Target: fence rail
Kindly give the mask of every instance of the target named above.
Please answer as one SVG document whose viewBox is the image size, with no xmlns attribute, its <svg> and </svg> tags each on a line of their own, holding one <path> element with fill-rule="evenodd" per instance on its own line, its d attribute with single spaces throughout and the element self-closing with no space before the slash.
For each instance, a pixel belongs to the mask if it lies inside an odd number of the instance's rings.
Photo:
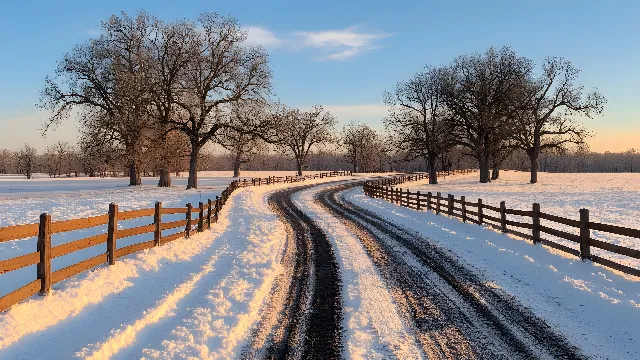
<svg viewBox="0 0 640 360">
<path fill-rule="evenodd" d="M 427 174 L 414 174 L 366 182 L 364 186 L 365 195 L 375 198 L 381 198 L 402 206 L 420 211 L 432 210 L 437 214 L 444 213 L 452 217 L 458 218 L 462 221 L 483 225 L 530 240 L 535 244 L 539 243 L 579 257 L 583 260 L 589 260 L 631 275 L 640 277 L 640 270 L 590 253 L 592 247 L 636 259 L 640 259 L 640 250 L 633 249 L 595 239 L 590 236 L 592 230 L 640 239 L 640 230 L 589 221 L 589 209 L 579 209 L 579 220 L 571 219 L 546 213 L 540 212 L 540 204 L 534 203 L 531 210 L 511 209 L 506 207 L 505 201 L 501 202 L 499 207 L 493 206 L 483 203 L 482 199 L 472 202 L 467 201 L 464 196 L 457 199 L 450 193 L 444 198 L 439 191 L 434 196 L 431 192 L 423 193 L 419 191 L 413 192 L 392 186 L 411 181 L 427 179 Z M 578 230 L 578 235 L 539 224 L 541 219 L 564 225 Z M 567 246 L 541 237 L 541 234 L 547 234 L 579 244 L 579 251 Z M 506 214 L 532 219 L 530 223 L 507 219 Z M 512 228 L 531 230 L 529 234 Z M 478 211 L 470 211 L 469 206 Z M 487 215 L 486 211 L 492 212 Z"/>
<path fill-rule="evenodd" d="M 51 285 L 107 262 L 112 266 L 119 258 L 136 252 L 165 244 L 184 237 L 189 237 L 192 233 L 205 231 L 218 221 L 219 214 L 231 194 L 240 187 L 253 186 L 282 183 L 292 183 L 312 179 L 351 175 L 350 171 L 333 171 L 313 175 L 284 177 L 255 178 L 250 180 L 234 180 L 215 200 L 209 199 L 206 203 L 200 202 L 196 208 L 189 203 L 184 207 L 164 208 L 161 202 L 157 202 L 154 208 L 120 211 L 117 204 L 110 204 L 108 214 L 84 218 L 58 221 L 53 222 L 50 215 L 45 213 L 41 214 L 39 223 L 33 224 L 17 225 L 0 228 L 0 243 L 8 241 L 33 237 L 37 237 L 37 251 L 5 260 L 0 260 L 0 275 L 14 271 L 28 266 L 37 265 L 37 275 L 35 280 L 5 295 L 0 298 L 0 312 L 5 311 L 13 305 L 38 293 L 44 295 L 50 291 Z M 52 259 L 106 243 L 106 252 L 52 272 Z M 107 232 L 72 241 L 52 247 L 52 234 L 80 230 L 107 225 Z M 154 216 L 151 224 L 118 230 L 118 222 Z M 148 240 L 119 248 L 117 240 L 144 234 L 152 234 Z M 162 221 L 163 215 L 184 214 L 184 219 L 167 222 Z M 182 228 L 179 232 L 163 236 L 163 230 Z"/>
</svg>

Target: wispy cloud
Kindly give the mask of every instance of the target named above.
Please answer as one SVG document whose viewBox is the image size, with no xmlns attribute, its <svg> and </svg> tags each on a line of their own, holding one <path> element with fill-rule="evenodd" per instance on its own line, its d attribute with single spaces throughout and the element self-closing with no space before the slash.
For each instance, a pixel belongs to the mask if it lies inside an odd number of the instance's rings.
<svg viewBox="0 0 640 360">
<path fill-rule="evenodd" d="M 390 36 L 388 33 L 377 31 L 364 31 L 355 26 L 340 30 L 310 31 L 296 31 L 278 36 L 273 32 L 261 26 L 249 26 L 245 27 L 248 33 L 247 43 L 251 45 L 261 45 L 267 48 L 286 47 L 296 50 L 305 49 L 315 49 L 321 53 L 319 60 L 337 61 L 355 57 L 363 53 L 380 47 L 379 41 Z"/>
</svg>

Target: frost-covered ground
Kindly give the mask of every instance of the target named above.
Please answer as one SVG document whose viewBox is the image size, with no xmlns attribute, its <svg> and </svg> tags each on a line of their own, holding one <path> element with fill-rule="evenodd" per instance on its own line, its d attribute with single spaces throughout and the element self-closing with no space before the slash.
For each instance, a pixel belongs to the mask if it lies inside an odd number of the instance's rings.
<svg viewBox="0 0 640 360">
<path fill-rule="evenodd" d="M 284 226 L 267 205 L 266 193 L 289 185 L 277 185 L 243 189 L 233 194 L 216 225 L 209 231 L 159 247 L 133 254 L 121 259 L 113 266 L 103 265 L 54 285 L 52 293 L 46 297 L 35 296 L 0 315 L 0 359 L 45 358 L 58 359 L 85 358 L 93 359 L 122 358 L 172 359 L 181 358 L 231 359 L 239 357 L 239 351 L 246 342 L 251 328 L 259 318 L 258 311 L 267 299 L 273 280 L 281 269 L 279 259 L 286 234 Z M 313 184 L 337 179 L 328 178 L 306 182 Z"/>
<path fill-rule="evenodd" d="M 344 194 L 346 199 L 364 208 L 375 212 L 401 225 L 414 230 L 431 239 L 477 270 L 491 286 L 502 289 L 515 297 L 563 333 L 588 354 L 599 354 L 598 358 L 615 359 L 640 359 L 640 279 L 621 275 L 601 266 L 574 258 L 563 257 L 542 246 L 534 246 L 524 241 L 517 241 L 506 235 L 478 225 L 462 223 L 456 219 L 428 212 L 420 212 L 393 204 L 381 199 L 374 199 L 366 196 L 359 187 Z M 475 177 L 468 179 L 452 179 L 438 186 L 444 193 L 447 189 L 456 194 L 461 193 L 465 183 L 474 188 Z M 513 188 L 526 188 L 526 185 L 513 185 Z M 507 204 L 517 201 L 506 198 Z M 456 185 L 446 187 L 451 182 Z M 538 198 L 543 205 L 543 198 Z"/>
<path fill-rule="evenodd" d="M 572 219 L 579 220 L 579 208 L 589 208 L 591 221 L 621 226 L 640 230 L 640 173 L 614 174 L 573 174 L 539 173 L 539 183 L 529 184 L 529 172 L 507 171 L 502 170 L 499 179 L 488 184 L 479 184 L 478 173 L 452 176 L 442 180 L 436 185 L 430 185 L 425 182 L 407 183 L 399 186 L 426 193 L 430 191 L 434 194 L 439 191 L 445 196 L 449 193 L 453 194 L 458 198 L 464 194 L 467 201 L 476 202 L 478 198 L 482 198 L 484 204 L 499 206 L 500 201 L 505 201 L 508 209 L 532 210 L 532 203 L 539 203 L 543 212 Z M 631 238 L 592 230 L 592 237 L 598 239 L 634 249 L 640 249 L 640 239 Z M 640 260 L 638 260 L 593 248 L 592 253 L 615 260 L 629 266 L 640 268 Z M 541 224 L 578 235 L 580 230 L 542 219 Z M 560 239 L 547 234 L 541 235 L 546 238 L 577 249 L 578 244 Z M 521 219 L 519 216 L 507 215 L 512 220 L 531 222 L 530 218 Z M 526 228 L 517 230 L 528 233 Z"/>
</svg>

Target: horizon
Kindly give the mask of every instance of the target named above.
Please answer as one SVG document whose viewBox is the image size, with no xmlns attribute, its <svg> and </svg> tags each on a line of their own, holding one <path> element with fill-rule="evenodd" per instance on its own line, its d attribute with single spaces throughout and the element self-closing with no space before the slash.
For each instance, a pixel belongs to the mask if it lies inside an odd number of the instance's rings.
<svg viewBox="0 0 640 360">
<path fill-rule="evenodd" d="M 546 56 L 563 56 L 575 64 L 581 71 L 576 84 L 584 85 L 586 91 L 597 87 L 608 100 L 602 115 L 582 122 L 595 136 L 586 140 L 593 152 L 620 152 L 640 147 L 640 126 L 635 101 L 640 93 L 640 41 L 637 37 L 640 27 L 633 17 L 640 9 L 640 4 L 630 1 L 607 4 L 592 2 L 554 5 L 555 13 L 545 13 L 547 0 L 535 7 L 500 0 L 491 6 L 472 3 L 462 7 L 456 5 L 415 3 L 411 6 L 388 7 L 382 2 L 303 4 L 279 2 L 266 4 L 257 2 L 250 6 L 226 3 L 208 4 L 202 1 L 186 4 L 159 4 L 144 0 L 134 5 L 121 1 L 99 4 L 68 1 L 53 4 L 36 1 L 30 4 L 8 4 L 0 17 L 0 43 L 6 55 L 0 58 L 0 147 L 15 150 L 27 142 L 41 152 L 45 147 L 58 141 L 76 142 L 78 132 L 74 121 L 66 121 L 44 138 L 39 134 L 48 115 L 35 107 L 46 76 L 51 75 L 61 57 L 73 47 L 99 34 L 100 22 L 122 11 L 133 14 L 142 9 L 167 21 L 184 18 L 194 19 L 202 10 L 232 15 L 249 32 L 249 43 L 262 45 L 268 50 L 273 76 L 273 88 L 276 98 L 289 105 L 305 108 L 317 104 L 334 114 L 339 122 L 338 129 L 352 120 L 364 122 L 379 130 L 387 110 L 382 101 L 382 93 L 427 65 L 435 66 L 449 62 L 459 55 L 483 51 L 490 47 L 508 46 L 539 64 Z"/>
</svg>

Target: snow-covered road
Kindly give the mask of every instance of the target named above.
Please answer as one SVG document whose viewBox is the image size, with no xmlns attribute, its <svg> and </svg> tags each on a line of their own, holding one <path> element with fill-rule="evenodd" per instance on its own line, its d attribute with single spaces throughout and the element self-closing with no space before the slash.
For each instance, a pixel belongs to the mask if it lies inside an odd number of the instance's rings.
<svg viewBox="0 0 640 360">
<path fill-rule="evenodd" d="M 640 282 L 617 275 L 604 268 L 561 256 L 485 228 L 425 212 L 419 212 L 365 196 L 351 181 L 328 179 L 299 184 L 246 188 L 234 193 L 216 225 L 208 231 L 126 257 L 113 266 L 101 266 L 55 285 L 51 295 L 25 301 L 0 314 L 0 359 L 132 359 L 224 359 L 273 357 L 312 358 L 315 353 L 351 359 L 490 358 L 640 358 Z"/>
</svg>

